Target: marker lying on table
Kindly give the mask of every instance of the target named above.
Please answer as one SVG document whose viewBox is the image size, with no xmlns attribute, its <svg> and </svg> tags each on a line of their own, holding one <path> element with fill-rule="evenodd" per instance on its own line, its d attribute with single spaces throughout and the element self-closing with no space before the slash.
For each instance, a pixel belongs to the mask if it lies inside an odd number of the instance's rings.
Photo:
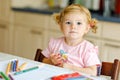
<svg viewBox="0 0 120 80">
<path fill-rule="evenodd" d="M 7 75 L 9 76 L 10 80 L 14 80 L 12 76 L 10 75 L 12 74 Z"/>
<path fill-rule="evenodd" d="M 2 76 L 3 80 L 11 80 L 6 76 L 8 75 L 6 75 L 2 72 L 0 72 L 1 76 Z"/>
<path fill-rule="evenodd" d="M 25 61 L 17 70 L 17 71 L 21 71 L 22 70 L 26 67 L 27 63 Z"/>
<path fill-rule="evenodd" d="M 23 70 L 19 71 L 20 72 L 15 72 L 14 75 L 18 75 L 23 73 L 31 71 L 39 68 L 39 66 L 37 66 Z"/>
</svg>

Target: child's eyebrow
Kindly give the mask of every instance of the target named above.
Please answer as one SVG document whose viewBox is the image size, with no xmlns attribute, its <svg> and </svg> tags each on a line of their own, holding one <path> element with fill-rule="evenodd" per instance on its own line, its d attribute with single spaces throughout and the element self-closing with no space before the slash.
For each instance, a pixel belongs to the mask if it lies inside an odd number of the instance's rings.
<svg viewBox="0 0 120 80">
<path fill-rule="evenodd" d="M 71 19 L 65 18 L 63 19 L 65 20 L 69 20 Z"/>
<path fill-rule="evenodd" d="M 75 20 L 80 22 L 82 21 L 80 20 Z"/>
<path fill-rule="evenodd" d="M 67 18 L 62 21 L 70 21 L 72 20 Z M 80 21 L 81 22 L 83 20 L 79 19 L 74 21 Z"/>
<path fill-rule="evenodd" d="M 70 21 L 72 20 L 66 19 L 62 20 L 65 21 Z"/>
</svg>

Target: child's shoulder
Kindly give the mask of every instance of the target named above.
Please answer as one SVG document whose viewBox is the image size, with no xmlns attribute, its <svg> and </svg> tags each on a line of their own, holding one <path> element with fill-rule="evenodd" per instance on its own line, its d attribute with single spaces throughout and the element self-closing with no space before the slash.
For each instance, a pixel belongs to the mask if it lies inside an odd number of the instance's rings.
<svg viewBox="0 0 120 80">
<path fill-rule="evenodd" d="M 86 48 L 88 51 L 93 51 L 91 52 L 96 51 L 94 52 L 98 53 L 98 46 L 95 45 L 89 41 L 85 40 Z"/>
<path fill-rule="evenodd" d="M 91 42 L 87 40 L 84 40 L 84 44 L 92 46 L 93 46 L 95 45 Z"/>
<path fill-rule="evenodd" d="M 85 40 L 84 43 L 84 45 L 88 46 L 89 48 L 93 48 L 97 46 L 95 45 L 91 42 L 87 40 Z"/>
</svg>

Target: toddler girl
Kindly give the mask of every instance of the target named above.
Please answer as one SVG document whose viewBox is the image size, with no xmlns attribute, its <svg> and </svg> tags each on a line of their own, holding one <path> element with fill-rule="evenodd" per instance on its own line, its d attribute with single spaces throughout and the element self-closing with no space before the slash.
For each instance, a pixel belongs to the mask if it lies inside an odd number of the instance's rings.
<svg viewBox="0 0 120 80">
<path fill-rule="evenodd" d="M 68 6 L 59 14 L 54 15 L 57 23 L 59 24 L 61 30 L 64 35 L 63 37 L 57 38 L 56 39 L 54 38 L 50 39 L 48 47 L 44 50 L 42 52 L 45 57 L 49 60 L 50 60 L 53 65 L 59 66 L 61 67 L 70 69 L 76 71 L 80 71 L 80 72 L 92 75 L 96 75 L 97 73 L 97 66 L 95 65 L 100 64 L 100 62 L 98 56 L 98 49 L 93 44 L 88 41 L 84 39 L 85 34 L 87 34 L 89 30 L 93 30 L 91 31 L 96 32 L 96 20 L 91 18 L 91 15 L 88 9 L 78 4 L 73 4 Z"/>
</svg>

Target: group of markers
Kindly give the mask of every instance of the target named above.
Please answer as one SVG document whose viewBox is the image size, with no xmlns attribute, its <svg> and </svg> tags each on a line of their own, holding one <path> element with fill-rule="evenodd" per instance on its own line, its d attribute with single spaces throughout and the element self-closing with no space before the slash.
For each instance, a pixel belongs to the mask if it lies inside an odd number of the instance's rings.
<svg viewBox="0 0 120 80">
<path fill-rule="evenodd" d="M 16 59 L 14 60 L 12 60 L 7 64 L 6 71 L 5 73 L 1 72 L 0 73 L 0 79 L 8 80 L 12 80 L 10 79 L 12 78 L 9 79 L 8 76 L 10 77 L 12 77 L 8 74 L 11 72 L 18 72 L 22 70 L 26 67 L 27 63 L 25 62 L 21 65 L 18 67 L 18 62 L 20 62 Z"/>
<path fill-rule="evenodd" d="M 9 62 L 6 69 L 6 73 L 8 76 L 9 72 L 15 72 L 20 71 L 24 69 L 27 63 L 25 62 L 20 66 L 18 68 L 18 60 L 13 60 Z"/>
</svg>

